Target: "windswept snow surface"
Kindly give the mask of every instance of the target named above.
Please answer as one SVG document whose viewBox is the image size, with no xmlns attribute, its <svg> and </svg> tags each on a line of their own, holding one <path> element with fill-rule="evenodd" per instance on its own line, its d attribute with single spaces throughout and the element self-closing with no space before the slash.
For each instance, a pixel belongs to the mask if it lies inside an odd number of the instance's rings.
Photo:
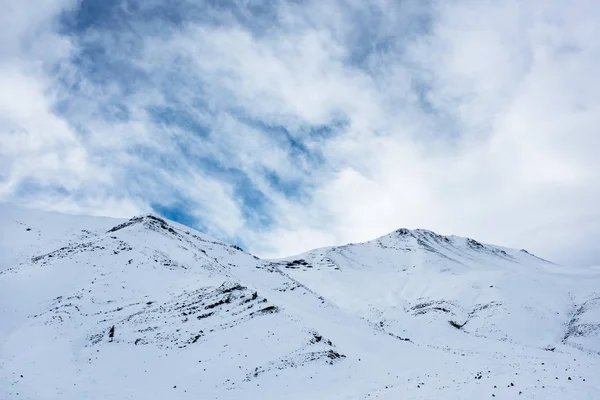
<svg viewBox="0 0 600 400">
<path fill-rule="evenodd" d="M 320 249 L 282 260 L 261 260 L 233 246 L 173 222 L 153 216 L 141 216 L 127 220 L 72 216 L 19 209 L 4 205 L 0 209 L 0 399 L 308 399 L 479 399 L 483 398 L 526 399 L 599 399 L 600 389 L 600 270 L 558 266 L 526 252 L 484 244 L 471 239 L 441 236 L 429 231 L 402 229 L 370 242 Z"/>
</svg>

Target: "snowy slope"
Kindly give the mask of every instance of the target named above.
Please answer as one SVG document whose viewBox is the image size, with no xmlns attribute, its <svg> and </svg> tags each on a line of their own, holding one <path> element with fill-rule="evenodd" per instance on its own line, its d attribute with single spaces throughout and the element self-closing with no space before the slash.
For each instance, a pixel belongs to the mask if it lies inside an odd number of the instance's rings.
<svg viewBox="0 0 600 400">
<path fill-rule="evenodd" d="M 317 250 L 284 260 L 263 261 L 237 248 L 173 222 L 150 216 L 135 217 L 128 221 L 33 212 L 2 206 L 0 210 L 1 225 L 0 292 L 0 399 L 249 399 L 311 398 L 334 399 L 400 398 L 407 399 L 541 398 L 600 399 L 600 299 L 600 271 L 557 266 L 522 251 L 500 248 L 457 237 L 443 237 L 428 231 L 400 230 L 371 242 Z"/>
<path fill-rule="evenodd" d="M 63 244 L 74 243 L 104 231 L 123 221 L 118 219 L 100 217 L 74 216 L 65 217 L 63 214 L 18 208 L 6 205 L 0 205 L 0 254 L 0 271 L 26 261 L 34 254 L 48 252 L 53 250 Z"/>
<path fill-rule="evenodd" d="M 538 348 L 553 347 L 558 341 L 573 344 L 590 351 L 600 353 L 600 330 L 588 325 L 589 335 L 566 334 L 577 329 L 567 325 L 574 313 L 580 310 L 579 325 L 586 318 L 591 318 L 587 325 L 598 324 L 600 284 L 596 270 L 565 268 L 536 257 L 524 250 L 508 249 L 480 243 L 472 239 L 440 236 L 430 231 L 402 229 L 370 242 L 316 250 L 289 259 L 280 264 L 292 276 L 311 287 L 341 307 L 354 312 L 370 321 L 386 325 L 391 333 L 425 339 L 425 343 L 447 345 L 455 338 L 453 334 L 441 335 L 439 330 L 460 331 L 472 336 L 488 338 Z M 465 341 L 460 334 L 458 342 Z"/>
</svg>

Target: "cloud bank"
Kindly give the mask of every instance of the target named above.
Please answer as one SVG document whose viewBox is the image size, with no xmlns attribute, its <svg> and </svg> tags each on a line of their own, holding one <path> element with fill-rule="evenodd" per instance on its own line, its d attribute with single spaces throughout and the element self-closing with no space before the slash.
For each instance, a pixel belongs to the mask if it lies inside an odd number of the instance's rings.
<svg viewBox="0 0 600 400">
<path fill-rule="evenodd" d="M 123 216 L 152 211 L 240 244 L 256 254 L 267 256 L 291 255 L 314 247 L 371 239 L 400 227 L 423 228 L 529 250 L 564 264 L 600 264 L 600 163 L 597 154 L 600 149 L 600 42 L 600 3 L 590 0 L 570 4 L 560 1 L 384 1 L 178 1 L 8 0 L 8 12 L 0 13 L 0 23 L 4 28 L 0 53 L 0 200 L 63 212 Z"/>
</svg>

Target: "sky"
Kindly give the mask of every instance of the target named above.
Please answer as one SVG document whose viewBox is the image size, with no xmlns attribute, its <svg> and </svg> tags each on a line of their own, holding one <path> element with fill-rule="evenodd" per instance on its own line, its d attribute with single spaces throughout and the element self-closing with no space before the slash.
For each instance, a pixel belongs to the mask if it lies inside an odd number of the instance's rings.
<svg viewBox="0 0 600 400">
<path fill-rule="evenodd" d="M 241 246 L 255 254 L 267 257 L 291 255 L 317 247 L 369 240 L 402 227 L 428 229 L 510 247 L 524 248 L 545 258 L 568 265 L 600 265 L 600 3 L 596 0 L 439 0 L 170 0 L 0 0 L 0 202 L 66 213 L 126 217 L 151 211 Z"/>
</svg>

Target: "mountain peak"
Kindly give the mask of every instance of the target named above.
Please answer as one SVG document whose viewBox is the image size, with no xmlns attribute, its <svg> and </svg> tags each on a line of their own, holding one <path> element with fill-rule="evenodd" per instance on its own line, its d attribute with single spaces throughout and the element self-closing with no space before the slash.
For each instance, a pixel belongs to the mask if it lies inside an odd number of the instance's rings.
<svg viewBox="0 0 600 400">
<path fill-rule="evenodd" d="M 166 220 L 152 214 L 148 214 L 144 215 L 138 216 L 131 218 L 127 221 L 113 227 L 107 231 L 107 233 L 119 231 L 120 230 L 137 224 L 141 224 L 150 229 L 155 230 L 162 229 L 170 232 L 175 234 L 175 230 L 168 224 Z"/>
<path fill-rule="evenodd" d="M 542 386 L 554 388 L 565 399 L 598 391 L 593 372 L 600 368 L 600 294 L 600 271 L 557 268 L 522 251 L 484 244 L 473 239 L 440 235 L 425 229 L 402 229 L 368 242 L 314 250 L 290 260 L 265 261 L 187 227 L 151 214 L 124 220 L 86 218 L 61 215 L 0 213 L 0 224 L 10 242 L 2 240 L 5 269 L 0 270 L 0 398 L 38 398 L 42 387 L 47 398 L 88 399 L 121 398 L 239 398 L 326 397 L 336 399 L 376 397 L 445 398 L 483 398 L 492 393 L 511 399 L 517 389 L 530 398 L 544 397 Z M 412 360 L 399 369 L 399 360 Z"/>
</svg>

